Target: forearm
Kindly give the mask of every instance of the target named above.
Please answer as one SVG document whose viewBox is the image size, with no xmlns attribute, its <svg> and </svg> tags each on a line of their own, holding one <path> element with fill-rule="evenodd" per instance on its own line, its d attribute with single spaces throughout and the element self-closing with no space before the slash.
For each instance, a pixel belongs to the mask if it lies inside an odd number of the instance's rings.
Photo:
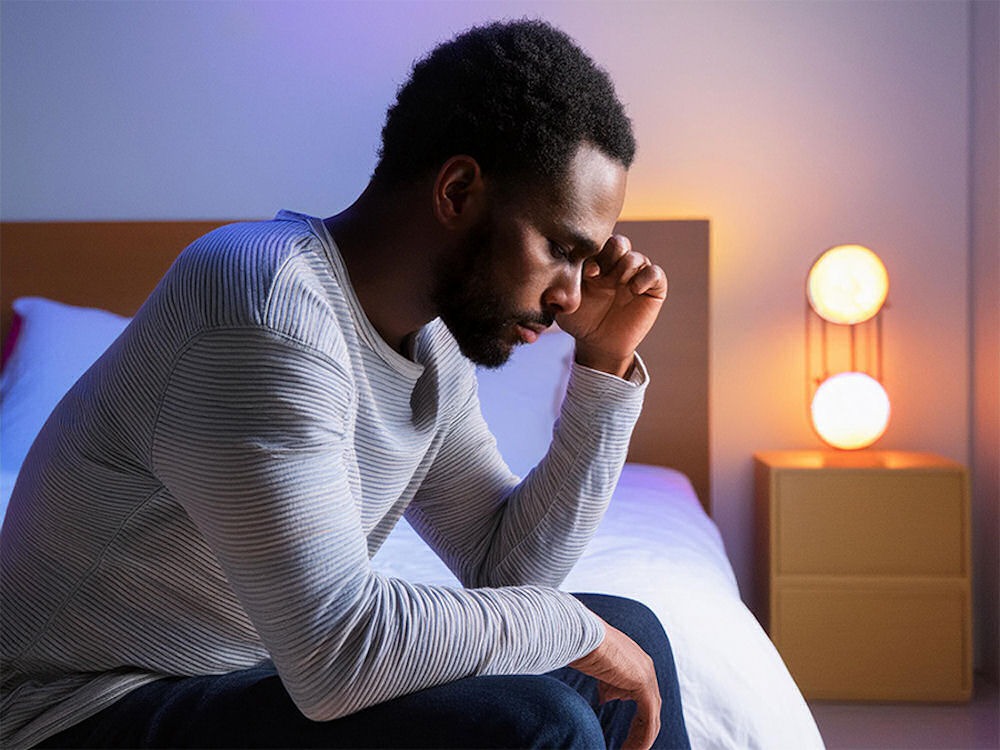
<svg viewBox="0 0 1000 750">
<path fill-rule="evenodd" d="M 475 675 L 545 673 L 593 651 L 605 636 L 601 622 L 574 599 L 558 591 L 535 587 L 471 590 L 411 585 L 399 579 L 372 578 L 370 592 L 352 611 L 347 625 L 327 630 L 328 638 L 309 644 L 292 644 L 293 660 L 276 661 L 283 678 L 301 710 L 316 721 L 334 719 L 414 691 Z"/>
<path fill-rule="evenodd" d="M 477 584 L 495 586 L 531 583 L 558 586 L 579 558 L 603 516 L 625 460 L 632 429 L 640 411 L 643 392 L 642 386 L 605 374 L 575 366 L 549 453 L 508 497 L 481 568 Z M 645 371 L 640 362 L 636 380 L 645 383 Z"/>
<path fill-rule="evenodd" d="M 558 587 L 588 543 L 604 513 L 626 456 L 631 431 L 639 414 L 648 376 L 638 355 L 630 381 L 574 364 L 550 449 L 539 465 L 521 481 L 510 472 L 498 451 L 495 440 L 480 412 L 473 371 L 468 371 L 467 400 L 457 412 L 435 456 L 431 469 L 405 513 L 410 523 L 467 588 L 534 584 Z"/>
</svg>

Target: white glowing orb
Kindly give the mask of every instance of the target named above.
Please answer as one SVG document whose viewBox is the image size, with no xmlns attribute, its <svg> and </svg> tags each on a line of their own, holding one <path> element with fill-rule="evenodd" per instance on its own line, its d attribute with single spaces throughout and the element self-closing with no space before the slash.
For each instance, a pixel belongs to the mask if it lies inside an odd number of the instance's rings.
<svg viewBox="0 0 1000 750">
<path fill-rule="evenodd" d="M 890 402 L 885 390 L 878 381 L 866 374 L 858 372 L 845 372 L 830 377 L 819 386 L 812 400 L 811 409 L 813 425 L 821 438 L 832 447 L 849 450 L 867 447 L 877 441 L 886 431 L 890 414 Z"/>
<path fill-rule="evenodd" d="M 812 308 L 823 318 L 833 323 L 851 325 L 863 322 L 878 313 L 887 298 L 889 281 L 885 266 L 875 253 L 862 245 L 841 245 L 827 250 L 813 265 L 809 273 L 807 283 L 807 295 Z"/>
</svg>

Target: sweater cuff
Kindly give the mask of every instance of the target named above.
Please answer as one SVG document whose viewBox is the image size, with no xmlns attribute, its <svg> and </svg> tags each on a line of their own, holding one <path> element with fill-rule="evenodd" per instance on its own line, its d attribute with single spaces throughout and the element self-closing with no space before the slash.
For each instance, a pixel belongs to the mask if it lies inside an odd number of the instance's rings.
<svg viewBox="0 0 1000 750">
<path fill-rule="evenodd" d="M 582 630 L 578 653 L 570 657 L 568 661 L 572 662 L 589 654 L 601 644 L 606 636 L 606 629 L 604 621 L 584 605 L 575 597 L 570 594 L 563 594 L 566 598 L 566 604 L 578 610 L 581 618 Z"/>
<path fill-rule="evenodd" d="M 585 435 L 591 437 L 594 446 L 604 446 L 604 450 L 616 446 L 626 450 L 635 423 L 640 415 L 649 378 L 644 364 L 637 358 L 631 379 L 627 380 L 605 372 L 595 370 L 573 363 L 566 394 L 560 412 L 560 423 L 573 434 L 579 436 Z"/>
<path fill-rule="evenodd" d="M 644 392 L 649 380 L 649 374 L 644 362 L 640 355 L 636 351 L 633 367 L 626 378 L 621 378 L 610 373 L 590 368 L 572 361 L 571 366 L 571 376 L 584 377 L 592 380 L 595 384 L 603 382 L 606 387 L 613 388 L 618 387 L 624 392 L 637 389 Z"/>
<path fill-rule="evenodd" d="M 637 418 L 642 406 L 645 393 L 649 380 L 649 374 L 641 357 L 636 353 L 634 368 L 627 379 L 602 371 L 591 369 L 573 361 L 570 371 L 567 389 L 567 394 L 575 401 L 585 404 L 605 404 L 613 407 L 611 411 L 622 410 L 627 414 L 634 414 L 633 418 Z"/>
</svg>

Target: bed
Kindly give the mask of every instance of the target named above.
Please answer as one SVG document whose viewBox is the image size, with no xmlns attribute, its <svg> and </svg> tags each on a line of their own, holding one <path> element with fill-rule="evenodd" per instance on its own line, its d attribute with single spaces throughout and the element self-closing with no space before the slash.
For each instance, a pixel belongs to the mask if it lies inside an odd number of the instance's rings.
<svg viewBox="0 0 1000 750">
<path fill-rule="evenodd" d="M 624 222 L 619 228 L 666 269 L 671 282 L 668 304 L 641 351 L 652 376 L 644 411 L 634 434 L 629 458 L 607 514 L 589 548 L 564 584 L 565 590 L 614 593 L 639 599 L 655 610 L 671 638 L 677 662 L 687 725 L 694 748 L 822 748 L 822 741 L 809 710 L 773 645 L 742 601 L 720 534 L 709 514 L 708 389 L 708 223 L 704 221 Z M 179 251 L 194 238 L 223 222 L 4 222 L 0 227 L 4 364 L 0 382 L 0 515 L 5 508 L 19 467 L 36 432 L 61 395 L 118 334 Z M 479 385 L 484 414 L 510 467 L 523 475 L 544 452 L 565 382 L 573 340 L 555 330 L 531 346 L 519 348 L 506 368 L 480 373 Z M 456 580 L 404 520 L 372 560 L 379 570 L 414 581 L 458 585 Z"/>
</svg>

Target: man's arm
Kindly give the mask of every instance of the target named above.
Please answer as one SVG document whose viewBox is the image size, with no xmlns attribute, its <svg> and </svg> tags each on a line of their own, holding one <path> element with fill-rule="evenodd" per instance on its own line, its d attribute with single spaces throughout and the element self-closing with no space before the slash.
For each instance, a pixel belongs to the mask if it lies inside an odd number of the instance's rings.
<svg viewBox="0 0 1000 750">
<path fill-rule="evenodd" d="M 532 505 L 533 485 L 557 500 L 574 478 L 581 480 L 587 475 L 568 456 L 560 461 L 559 453 L 569 447 L 586 445 L 586 425 L 576 441 L 570 427 L 574 392 L 572 380 L 551 449 L 543 461 L 516 490 L 510 492 L 500 506 L 495 504 L 499 492 L 485 502 L 466 472 L 466 498 L 462 507 L 470 503 L 486 513 L 477 522 L 442 524 L 447 515 L 436 501 L 416 504 L 408 516 L 463 580 L 479 580 L 490 570 L 489 555 L 505 560 L 520 558 L 518 575 L 546 577 L 545 560 L 557 585 L 572 566 L 603 514 L 604 504 L 591 502 L 581 490 L 575 512 L 556 501 L 540 516 L 536 527 L 527 526 L 524 539 L 508 533 L 518 516 L 531 520 L 532 514 L 522 511 Z M 633 352 L 652 326 L 666 296 L 667 282 L 663 270 L 632 250 L 627 238 L 614 236 L 583 269 L 581 308 L 559 318 L 560 326 L 577 339 L 576 363 L 619 377 L 630 378 L 641 364 Z M 636 701 L 637 709 L 624 748 L 649 748 L 659 732 L 661 696 L 651 660 L 633 640 L 605 623 L 605 635 L 597 647 L 570 665 L 598 680 L 601 700 L 623 699 Z M 460 453 L 479 450 L 484 473 L 497 472 L 495 444 L 481 437 L 482 422 L 466 412 L 469 434 L 452 444 Z M 609 497 L 624 458 L 624 448 L 611 439 L 599 452 L 591 469 L 605 461 L 604 486 Z M 470 528 L 483 534 L 480 542 L 457 552 L 447 539 L 468 534 Z M 545 525 L 561 528 L 563 538 L 543 533 Z M 617 419 L 630 434 L 635 419 Z M 598 399 L 592 417 L 609 406 Z M 571 434 L 570 446 L 562 445 L 563 430 Z M 462 467 L 455 461 L 450 472 L 445 466 L 445 476 Z M 504 486 L 498 478 L 496 488 Z"/>
<path fill-rule="evenodd" d="M 560 326 L 576 339 L 575 364 L 548 455 L 518 486 L 497 455 L 495 444 L 480 414 L 471 375 L 464 407 L 453 423 L 426 482 L 407 512 L 407 517 L 466 586 L 499 586 L 535 583 L 558 586 L 579 557 L 603 515 L 625 459 L 629 439 L 640 410 L 646 374 L 634 350 L 649 331 L 666 296 L 667 284 L 663 270 L 635 251 L 625 237 L 611 236 L 599 253 L 582 264 L 580 306 L 559 316 Z"/>
<path fill-rule="evenodd" d="M 469 373 L 467 401 L 445 437 L 429 473 L 406 513 L 407 519 L 467 587 L 495 587 L 534 584 L 558 587 L 584 550 L 602 518 L 624 462 L 631 430 L 642 406 L 643 386 L 574 364 L 549 451 L 537 467 L 521 480 L 512 475 L 496 448 L 496 442 L 480 412 L 473 373 Z M 636 377 L 645 377 L 641 364 Z"/>
<path fill-rule="evenodd" d="M 347 459 L 352 386 L 346 371 L 325 355 L 263 328 L 209 331 L 190 343 L 176 361 L 163 399 L 152 448 L 153 468 L 173 497 L 185 508 L 217 557 L 229 583 L 275 663 L 287 689 L 303 713 L 316 720 L 332 719 L 409 692 L 475 674 L 545 672 L 593 650 L 603 637 L 601 622 L 565 593 L 537 587 L 474 591 L 417 585 L 379 575 L 370 568 L 359 512 L 359 482 Z"/>
</svg>

